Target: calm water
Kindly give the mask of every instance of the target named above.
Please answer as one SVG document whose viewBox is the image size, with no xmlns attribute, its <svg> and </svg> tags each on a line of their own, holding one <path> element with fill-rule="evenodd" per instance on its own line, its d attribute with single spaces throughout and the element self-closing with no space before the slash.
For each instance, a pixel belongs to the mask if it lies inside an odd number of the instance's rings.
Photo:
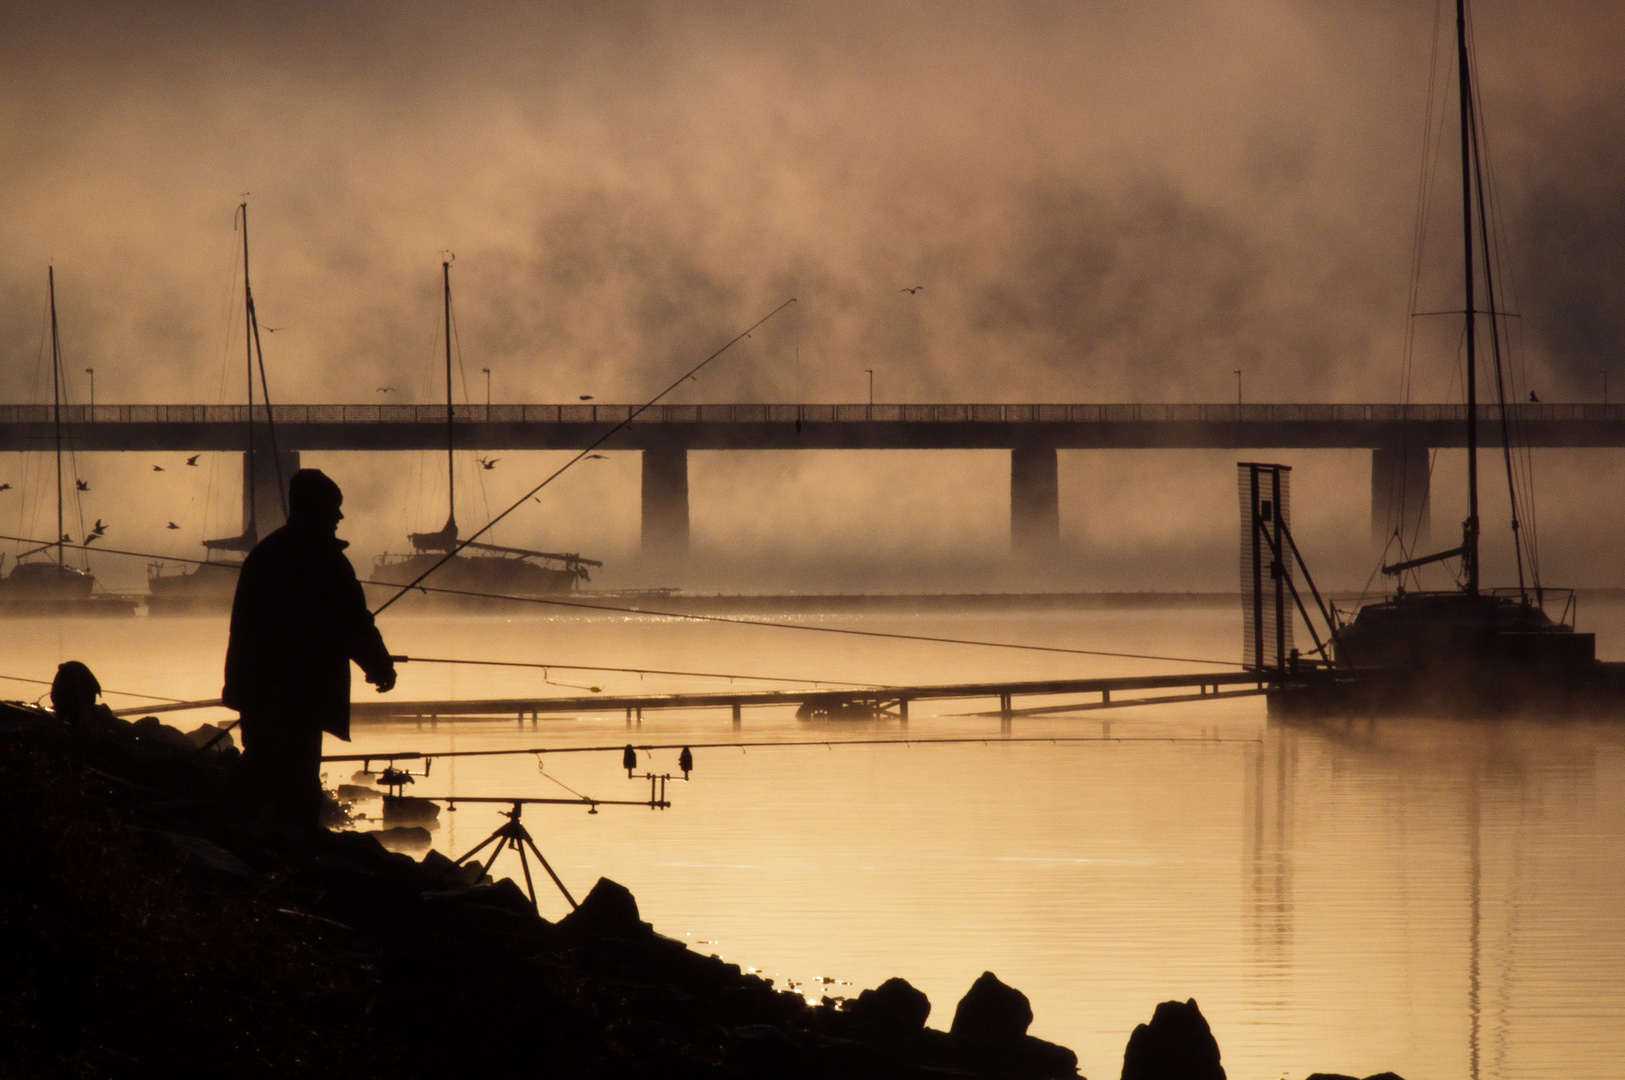
<svg viewBox="0 0 1625 1080">
<path fill-rule="evenodd" d="M 851 993 L 899 974 L 932 998 L 932 1024 L 950 1023 L 955 1002 L 982 970 L 992 970 L 1033 1000 L 1035 1034 L 1074 1047 L 1090 1077 L 1117 1076 L 1127 1034 L 1160 1000 L 1195 996 L 1235 1078 L 1301 1078 L 1316 1069 L 1363 1075 L 1390 1068 L 1407 1077 L 1616 1078 L 1625 1059 L 1625 726 L 1424 721 L 1289 729 L 1267 723 L 1261 699 L 1151 707 L 1015 720 L 1014 736 L 1115 736 L 1141 741 L 1001 744 L 998 719 L 966 715 L 981 703 L 916 704 L 907 728 L 798 723 L 787 709 L 747 712 L 738 732 L 724 711 L 652 715 L 630 735 L 622 716 L 360 726 L 351 748 L 330 739 L 327 751 L 986 735 L 988 742 L 946 746 L 704 749 L 671 808 L 532 808 L 525 820 L 554 867 L 578 897 L 602 874 L 628 885 L 658 929 L 813 995 Z M 612 664 L 897 683 L 1168 671 L 1172 665 L 613 617 L 507 618 L 391 614 L 383 620 L 393 651 L 429 655 Z M 107 687 L 180 698 L 218 695 L 225 620 L 14 621 L 2 627 L 6 675 L 49 679 L 55 662 L 83 658 Z M 1229 659 L 1238 650 L 1238 615 L 1227 610 L 902 616 L 802 620 L 814 624 Z M 599 798 L 639 798 L 648 784 L 628 781 L 615 754 L 440 760 L 415 793 L 564 795 L 561 785 Z M 406 699 L 581 692 L 547 684 L 539 671 L 405 665 L 396 695 Z M 495 827 L 495 808 L 467 805 L 443 816 L 434 844 L 458 856 Z M 712 689 L 716 681 L 549 671 L 553 683 L 596 684 L 608 692 Z M 1625 656 L 1625 610 L 1592 608 L 1587 623 L 1610 659 Z M 543 894 L 542 908 L 556 918 L 566 909 L 558 893 Z M 675 771 L 675 752 L 653 755 L 657 771 Z M 43 689 L 11 681 L 4 692 L 17 698 Z"/>
</svg>

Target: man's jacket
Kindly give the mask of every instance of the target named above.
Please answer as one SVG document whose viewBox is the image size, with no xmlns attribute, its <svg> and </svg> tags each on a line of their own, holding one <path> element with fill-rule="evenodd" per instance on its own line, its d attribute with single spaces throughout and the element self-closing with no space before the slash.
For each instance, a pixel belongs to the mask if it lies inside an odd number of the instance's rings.
<svg viewBox="0 0 1625 1080">
<path fill-rule="evenodd" d="M 311 725 L 343 739 L 349 739 L 350 663 L 352 659 L 370 676 L 381 676 L 393 668 L 353 568 L 343 552 L 348 545 L 330 534 L 289 524 L 271 533 L 246 557 L 235 592 L 226 660 L 223 700 L 228 707 L 290 724 Z"/>
</svg>

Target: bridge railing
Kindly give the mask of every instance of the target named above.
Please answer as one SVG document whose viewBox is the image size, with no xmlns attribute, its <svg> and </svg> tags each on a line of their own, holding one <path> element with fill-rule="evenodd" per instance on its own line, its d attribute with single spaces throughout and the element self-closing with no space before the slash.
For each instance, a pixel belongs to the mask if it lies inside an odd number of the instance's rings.
<svg viewBox="0 0 1625 1080">
<path fill-rule="evenodd" d="M 1189 423 L 1465 422 L 1465 405 L 1323 404 L 674 404 L 653 406 L 637 416 L 639 424 L 928 423 L 1058 423 L 1062 424 Z M 62 406 L 62 420 L 70 424 L 241 424 L 249 419 L 246 405 L 133 405 Z M 454 405 L 453 422 L 485 424 L 612 424 L 626 421 L 635 407 L 627 405 L 583 404 L 498 405 Z M 291 404 L 273 407 L 278 424 L 445 424 L 445 405 Z M 1521 403 L 1508 407 L 1511 419 L 1527 423 L 1625 420 L 1625 404 Z M 52 405 L 0 405 L 0 424 L 51 424 Z M 1500 406 L 1480 405 L 1478 418 L 1484 423 L 1500 422 Z M 267 420 L 266 407 L 253 406 L 254 421 Z"/>
</svg>

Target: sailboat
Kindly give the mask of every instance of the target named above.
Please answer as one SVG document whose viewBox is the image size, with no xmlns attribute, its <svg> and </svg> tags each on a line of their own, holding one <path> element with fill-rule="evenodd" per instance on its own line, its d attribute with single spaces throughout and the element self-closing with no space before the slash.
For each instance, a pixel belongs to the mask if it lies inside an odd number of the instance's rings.
<svg viewBox="0 0 1625 1080">
<path fill-rule="evenodd" d="M 376 557 L 370 584 L 406 586 L 435 566 L 434 586 L 471 595 L 460 598 L 464 603 L 498 600 L 502 598 L 553 595 L 572 591 L 578 583 L 590 580 L 589 568 L 600 568 L 604 563 L 573 553 L 552 553 L 485 543 L 460 541 L 455 513 L 454 418 L 452 388 L 451 294 L 448 259 L 442 263 L 443 278 L 444 338 L 446 405 L 446 451 L 448 490 L 448 517 L 440 531 L 407 534 L 414 552 L 407 554 L 382 554 Z"/>
<path fill-rule="evenodd" d="M 97 581 L 88 569 L 68 566 L 65 557 L 66 544 L 72 543 L 64 527 L 61 351 L 54 288 L 54 267 L 48 268 L 48 288 L 51 334 L 53 389 L 53 420 L 56 498 L 56 534 L 60 539 L 19 554 L 11 572 L 0 580 L 0 613 L 19 615 L 89 614 L 133 614 L 136 604 L 125 598 L 95 591 Z M 35 558 L 55 549 L 55 560 Z"/>
<path fill-rule="evenodd" d="M 182 614 L 223 610 L 232 604 L 242 561 L 228 557 L 216 558 L 219 552 L 247 554 L 259 541 L 256 474 L 257 460 L 254 413 L 254 358 L 259 345 L 259 331 L 249 275 L 248 210 L 246 201 L 237 208 L 241 216 L 245 311 L 245 343 L 248 409 L 245 424 L 246 453 L 244 460 L 243 530 L 236 536 L 202 541 L 208 553 L 206 561 L 176 573 L 165 573 L 164 563 L 156 562 L 149 567 L 149 614 Z M 274 431 L 271 435 L 272 462 L 276 462 Z M 262 392 L 264 388 L 263 353 L 260 357 Z M 264 393 L 269 427 L 269 392 Z M 286 478 L 277 476 L 279 489 L 285 488 Z"/>
<path fill-rule="evenodd" d="M 1290 573 L 1297 550 L 1290 537 L 1280 486 L 1259 496 L 1259 474 L 1253 478 L 1253 532 L 1262 534 L 1278 600 L 1275 616 L 1257 618 L 1258 629 L 1270 623 L 1278 643 L 1273 672 L 1268 672 L 1260 633 L 1248 637 L 1257 654 L 1248 663 L 1276 680 L 1270 696 L 1271 715 L 1294 716 L 1363 713 L 1417 713 L 1475 716 L 1533 713 L 1555 716 L 1625 712 L 1625 665 L 1597 662 L 1594 635 L 1575 631 L 1571 591 L 1542 588 L 1532 559 L 1525 577 L 1526 548 L 1520 537 L 1502 369 L 1494 277 L 1490 263 L 1481 142 L 1470 59 L 1466 0 L 1456 0 L 1456 44 L 1460 113 L 1468 504 L 1459 546 L 1383 566 L 1383 574 L 1398 580 L 1397 589 L 1383 601 L 1362 606 L 1347 623 L 1321 605 L 1329 633 L 1325 643 L 1316 634 L 1320 662 L 1282 655 L 1292 614 L 1281 593 L 1281 581 L 1299 598 Z M 1512 530 L 1519 582 L 1516 588 L 1485 588 L 1480 575 L 1478 360 L 1481 316 L 1488 316 L 1512 515 Z M 1440 591 L 1405 590 L 1404 575 L 1447 560 L 1460 560 L 1460 588 Z M 1546 603 L 1560 593 L 1569 596 L 1556 620 L 1548 613 Z M 1314 633 L 1306 605 L 1297 604 Z M 1478 286 L 1482 280 L 1484 308 L 1479 306 Z M 1243 465 L 1254 470 L 1284 467 Z"/>
</svg>

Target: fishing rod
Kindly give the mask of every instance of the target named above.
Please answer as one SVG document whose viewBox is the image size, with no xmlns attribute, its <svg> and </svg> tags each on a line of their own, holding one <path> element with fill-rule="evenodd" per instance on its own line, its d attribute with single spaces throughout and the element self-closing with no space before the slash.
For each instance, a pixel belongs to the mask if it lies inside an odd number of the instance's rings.
<svg viewBox="0 0 1625 1080">
<path fill-rule="evenodd" d="M 497 594 L 419 585 L 410 586 L 420 592 L 475 599 L 497 600 L 692 621 L 898 640 L 1122 659 L 1148 660 L 1244 668 L 1244 662 L 1007 642 L 1003 642 L 825 626 L 760 619 L 670 611 L 584 600 L 567 600 L 549 597 Z M 207 561 L 98 546 L 94 549 L 100 553 L 202 565 Z M 36 539 L 0 534 L 0 539 L 25 543 L 44 543 Z M 395 583 L 366 579 L 361 582 L 368 585 L 396 587 Z M 85 545 L 63 544 L 65 548 L 90 550 Z"/>
<path fill-rule="evenodd" d="M 391 606 L 409 591 L 491 529 L 496 524 L 537 494 L 559 476 L 632 423 L 642 414 L 738 342 L 786 308 L 798 301 L 792 297 L 732 339 L 696 365 L 647 402 L 630 413 L 629 416 L 585 448 L 506 509 L 491 519 L 466 540 L 459 541 L 453 549 L 444 555 L 372 612 L 377 615 Z"/>
<path fill-rule="evenodd" d="M 552 754 L 620 752 L 627 768 L 636 768 L 636 762 L 627 765 L 627 751 L 644 752 L 675 750 L 691 753 L 692 749 L 769 749 L 852 746 L 973 744 L 1043 743 L 1060 745 L 1077 743 L 1254 744 L 1264 741 L 1258 737 L 1226 737 L 1146 736 L 1023 736 L 1016 737 L 974 736 L 927 738 L 887 738 L 819 740 L 772 740 L 672 743 L 638 743 L 607 745 L 467 750 L 379 752 L 361 754 L 322 756 L 323 763 L 363 763 L 362 772 L 370 772 L 372 762 L 431 761 L 441 758 L 451 758 L 529 755 L 539 757 Z"/>
</svg>

